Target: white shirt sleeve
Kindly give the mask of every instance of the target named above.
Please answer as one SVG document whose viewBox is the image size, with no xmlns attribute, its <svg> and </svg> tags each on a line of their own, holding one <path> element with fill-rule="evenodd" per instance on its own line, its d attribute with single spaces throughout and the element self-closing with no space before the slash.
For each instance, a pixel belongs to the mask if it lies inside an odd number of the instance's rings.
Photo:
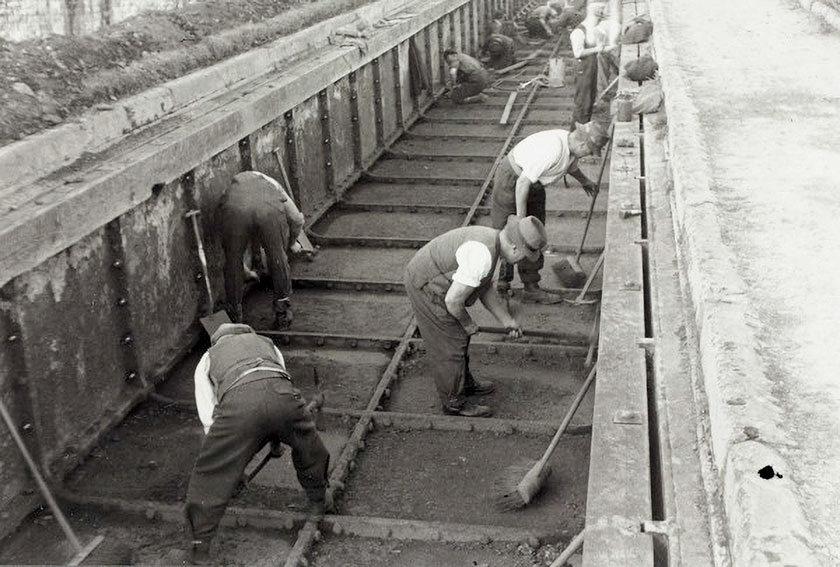
<svg viewBox="0 0 840 567">
<path fill-rule="evenodd" d="M 489 249 L 482 243 L 475 241 L 467 241 L 460 246 L 456 252 L 456 260 L 458 267 L 452 279 L 457 282 L 470 287 L 479 287 L 481 280 L 488 275 L 492 266 L 492 256 Z"/>
<path fill-rule="evenodd" d="M 215 394 L 214 389 L 209 377 L 209 367 L 210 365 L 209 352 L 205 352 L 198 364 L 194 373 L 196 406 L 200 420 L 204 427 L 205 434 L 207 434 L 214 421 L 213 414 L 217 401 Z"/>
<path fill-rule="evenodd" d="M 575 28 L 570 34 L 570 41 L 574 57 L 579 58 L 581 52 L 585 46 L 585 32 L 578 28 Z"/>
<path fill-rule="evenodd" d="M 532 183 L 536 183 L 548 171 L 556 166 L 561 156 L 556 140 L 546 138 L 542 136 L 541 141 L 543 145 L 535 150 L 537 151 L 529 152 L 523 163 L 517 158 L 517 164 L 522 168 L 522 172 Z"/>
</svg>

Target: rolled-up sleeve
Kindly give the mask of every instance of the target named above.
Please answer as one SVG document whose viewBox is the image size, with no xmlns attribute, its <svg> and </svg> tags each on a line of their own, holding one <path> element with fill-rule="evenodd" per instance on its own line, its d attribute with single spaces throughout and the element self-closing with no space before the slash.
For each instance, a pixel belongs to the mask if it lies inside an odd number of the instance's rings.
<svg viewBox="0 0 840 567">
<path fill-rule="evenodd" d="M 213 414 L 217 401 L 213 387 L 209 377 L 209 353 L 205 352 L 197 366 L 194 375 L 196 404 L 199 418 L 203 425 L 205 434 L 208 433 L 214 421 Z"/>
<path fill-rule="evenodd" d="M 456 260 L 458 267 L 452 278 L 455 282 L 471 287 L 479 287 L 483 278 L 487 276 L 492 266 L 492 256 L 489 249 L 482 243 L 475 241 L 467 241 L 460 246 L 456 251 Z"/>
</svg>

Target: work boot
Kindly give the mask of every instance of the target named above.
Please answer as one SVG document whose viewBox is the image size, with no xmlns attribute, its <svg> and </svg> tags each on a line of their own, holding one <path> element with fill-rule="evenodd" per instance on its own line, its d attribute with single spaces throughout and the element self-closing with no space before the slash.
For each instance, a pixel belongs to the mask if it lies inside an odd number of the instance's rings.
<svg viewBox="0 0 840 567">
<path fill-rule="evenodd" d="M 523 303 L 555 304 L 563 301 L 563 296 L 556 294 L 551 294 L 540 288 L 537 283 L 526 283 L 522 299 Z"/>
<path fill-rule="evenodd" d="M 443 412 L 448 415 L 456 415 L 466 417 L 488 417 L 492 415 L 492 410 L 489 406 L 474 404 L 468 402 L 464 402 L 459 405 L 448 404 L 443 406 Z"/>
<path fill-rule="evenodd" d="M 210 554 L 210 543 L 199 540 L 193 540 L 190 550 L 189 557 L 190 564 L 195 565 L 209 565 L 213 564 Z"/>
<path fill-rule="evenodd" d="M 468 97 L 466 97 L 463 101 L 464 104 L 478 104 L 487 102 L 489 99 L 488 95 L 483 93 L 479 93 L 479 94 Z"/>
<path fill-rule="evenodd" d="M 481 380 L 471 379 L 466 381 L 463 391 L 465 396 L 481 396 L 489 394 L 495 391 L 495 386 L 493 382 L 488 380 Z"/>
<path fill-rule="evenodd" d="M 278 330 L 286 330 L 290 328 L 293 320 L 293 312 L 288 300 L 282 301 L 277 299 L 274 303 L 275 316 L 274 327 Z"/>
</svg>

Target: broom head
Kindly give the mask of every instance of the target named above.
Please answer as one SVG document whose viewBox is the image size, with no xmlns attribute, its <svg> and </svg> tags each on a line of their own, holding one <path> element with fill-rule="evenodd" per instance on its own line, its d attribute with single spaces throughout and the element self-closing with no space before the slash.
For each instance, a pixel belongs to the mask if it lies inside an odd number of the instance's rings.
<svg viewBox="0 0 840 567">
<path fill-rule="evenodd" d="M 523 464 L 512 466 L 507 469 L 505 477 L 500 483 L 500 493 L 497 499 L 497 506 L 506 511 L 515 510 L 526 506 L 533 501 L 546 482 L 551 473 L 551 467 L 547 464 L 541 467 L 539 461 L 529 461 Z"/>
<path fill-rule="evenodd" d="M 586 281 L 587 276 L 579 262 L 573 257 L 566 257 L 553 265 L 552 268 L 559 279 L 565 288 L 581 288 Z"/>
</svg>

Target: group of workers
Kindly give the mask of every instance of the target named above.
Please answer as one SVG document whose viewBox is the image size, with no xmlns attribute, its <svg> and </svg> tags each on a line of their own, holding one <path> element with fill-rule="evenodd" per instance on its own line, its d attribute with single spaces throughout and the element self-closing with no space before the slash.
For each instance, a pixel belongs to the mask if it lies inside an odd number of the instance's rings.
<svg viewBox="0 0 840 567">
<path fill-rule="evenodd" d="M 221 229 L 227 309 L 233 322 L 221 325 L 211 336 L 211 345 L 199 362 L 194 375 L 196 404 L 205 435 L 188 487 L 185 512 L 192 543 L 189 559 L 194 563 L 211 563 L 210 543 L 251 459 L 268 444 L 277 455 L 281 444 L 288 444 L 299 482 L 307 494 L 311 513 L 322 514 L 333 506 L 327 486 L 330 455 L 315 428 L 313 401 L 307 404 L 288 373 L 283 355 L 269 339 L 261 336 L 243 322 L 242 299 L 248 249 L 255 260 L 262 256 L 273 285 L 274 326 L 286 330 L 292 323 L 289 257 L 300 249 L 297 241 L 305 220 L 282 184 L 261 172 L 247 171 L 235 175 L 220 204 Z M 529 135 L 514 146 L 496 169 L 491 196 L 491 227 L 471 226 L 451 230 L 427 242 L 407 264 L 404 276 L 405 288 L 424 343 L 443 413 L 467 418 L 491 416 L 492 407 L 471 401 L 494 391 L 494 383 L 475 378 L 469 368 L 469 339 L 480 330 L 466 309 L 477 300 L 505 327 L 512 338 L 521 337 L 523 328 L 509 310 L 507 299 L 516 265 L 523 285 L 522 301 L 549 304 L 563 299 L 539 287 L 547 238 L 545 228 L 546 186 L 568 174 L 575 178 L 590 196 L 598 188 L 578 167 L 579 158 L 598 153 L 608 140 L 606 129 L 596 122 L 577 120 L 572 130 L 552 129 Z M 476 59 L 449 49 L 443 55 L 450 67 L 453 102 L 480 101 L 484 95 L 470 83 L 489 80 L 489 73 Z M 572 45 L 583 44 L 581 58 L 605 52 L 589 32 L 604 3 L 590 3 L 581 25 L 572 32 Z M 497 31 L 517 31 L 499 19 Z"/>
<path fill-rule="evenodd" d="M 488 28 L 488 38 L 483 47 L 487 56 L 485 63 L 490 69 L 499 70 L 515 65 L 515 50 L 517 45 L 529 41 L 522 34 L 527 31 L 527 37 L 534 40 L 550 39 L 566 30 L 573 54 L 577 61 L 575 71 L 575 107 L 570 129 L 591 119 L 599 87 L 606 89 L 618 72 L 617 50 L 620 24 L 617 18 L 610 15 L 607 2 L 603 0 L 584 1 L 578 0 L 550 0 L 545 4 L 534 8 L 526 18 L 523 27 L 506 18 L 503 12 L 496 11 Z M 488 100 L 483 91 L 492 85 L 493 74 L 477 58 L 448 48 L 443 54 L 449 69 L 450 98 L 454 104 L 480 103 Z"/>
</svg>

